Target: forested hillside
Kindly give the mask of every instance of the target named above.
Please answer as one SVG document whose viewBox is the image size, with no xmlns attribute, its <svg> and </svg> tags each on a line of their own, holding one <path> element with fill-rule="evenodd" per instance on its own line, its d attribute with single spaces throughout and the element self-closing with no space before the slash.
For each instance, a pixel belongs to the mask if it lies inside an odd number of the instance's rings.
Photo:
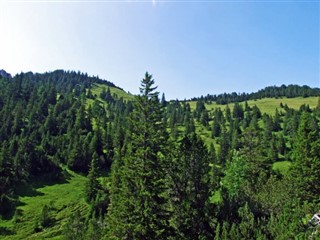
<svg viewBox="0 0 320 240">
<path fill-rule="evenodd" d="M 320 112 L 319 89 L 295 86 L 270 87 L 256 93 L 239 95 L 229 94 L 196 98 L 191 101 L 166 101 L 165 95 L 159 96 L 152 76 L 146 73 L 141 83 L 139 96 L 131 96 L 112 83 L 80 73 L 59 70 L 45 74 L 21 73 L 12 78 L 5 75 L 0 76 L 0 238 L 7 239 L 223 239 L 319 239 L 314 224 L 308 222 L 320 208 L 319 194 L 320 168 Z"/>
</svg>

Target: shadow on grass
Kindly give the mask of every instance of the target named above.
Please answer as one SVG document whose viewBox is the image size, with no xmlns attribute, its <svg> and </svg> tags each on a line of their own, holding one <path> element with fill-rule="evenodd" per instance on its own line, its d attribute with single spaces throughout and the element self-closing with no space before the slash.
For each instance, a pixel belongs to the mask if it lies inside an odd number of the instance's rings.
<svg viewBox="0 0 320 240">
<path fill-rule="evenodd" d="M 26 205 L 26 204 L 18 199 L 21 197 L 31 197 L 42 196 L 45 194 L 37 190 L 37 189 L 58 184 L 63 184 L 68 183 L 72 175 L 64 170 L 60 173 L 56 174 L 44 174 L 34 177 L 28 182 L 22 182 L 17 185 L 14 190 L 14 196 L 10 198 L 10 200 L 8 203 L 7 208 L 5 213 L 1 215 L 3 220 L 12 220 L 19 211 L 18 207 Z"/>
<path fill-rule="evenodd" d="M 69 183 L 70 178 L 71 180 L 72 175 L 65 170 L 64 170 L 60 173 L 55 175 L 51 174 L 44 174 L 37 176 L 32 179 L 32 183 L 31 185 L 33 189 L 42 188 L 46 186 L 50 186 L 58 184 L 62 184 Z"/>
<path fill-rule="evenodd" d="M 7 227 L 0 226 L 0 236 L 4 236 L 13 235 L 16 233 L 11 229 L 10 229 Z"/>
<path fill-rule="evenodd" d="M 17 197 L 29 197 L 40 196 L 44 195 L 44 194 L 36 190 L 30 183 L 27 183 L 23 182 L 25 183 L 20 183 L 15 189 L 15 195 L 17 195 Z"/>
</svg>

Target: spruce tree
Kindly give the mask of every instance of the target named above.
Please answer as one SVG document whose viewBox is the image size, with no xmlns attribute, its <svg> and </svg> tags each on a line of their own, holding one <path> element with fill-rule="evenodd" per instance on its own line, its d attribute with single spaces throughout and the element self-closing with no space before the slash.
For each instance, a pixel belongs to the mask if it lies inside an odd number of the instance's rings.
<svg viewBox="0 0 320 240">
<path fill-rule="evenodd" d="M 98 172 L 98 156 L 96 152 L 95 151 L 92 157 L 90 168 L 88 176 L 88 181 L 87 181 L 85 190 L 86 198 L 87 202 L 91 202 L 95 199 L 98 192 L 101 187 L 101 186 L 98 180 L 99 175 Z"/>
<path fill-rule="evenodd" d="M 182 140 L 179 146 L 178 153 L 171 172 L 172 184 L 172 194 L 171 198 L 173 210 L 173 217 L 172 221 L 174 225 L 177 235 L 174 239 L 208 239 L 212 236 L 212 232 L 208 215 L 209 211 L 210 181 L 210 165 L 209 167 L 210 157 L 206 147 L 201 139 L 199 139 L 195 133 L 190 136 L 185 136 Z"/>
<path fill-rule="evenodd" d="M 167 136 L 165 132 L 162 120 L 162 111 L 152 76 L 147 73 L 141 83 L 140 95 L 135 98 L 134 110 L 130 116 L 130 124 L 128 132 L 127 147 L 123 157 L 118 155 L 118 170 L 113 166 L 113 172 L 117 174 L 119 179 L 112 184 L 111 192 L 109 214 L 109 224 L 108 239 L 167 239 L 170 233 L 169 228 L 169 217 L 167 191 L 167 182 L 165 169 L 167 165 L 165 156 L 167 152 L 166 146 Z"/>
<path fill-rule="evenodd" d="M 304 112 L 301 117 L 301 121 L 296 136 L 294 143 L 293 152 L 293 160 L 294 160 L 290 176 L 292 181 L 296 188 L 296 192 L 298 197 L 302 200 L 315 201 L 319 202 L 319 195 L 320 189 L 319 185 L 320 177 L 320 141 L 319 128 L 312 122 L 316 120 L 308 113 Z"/>
</svg>

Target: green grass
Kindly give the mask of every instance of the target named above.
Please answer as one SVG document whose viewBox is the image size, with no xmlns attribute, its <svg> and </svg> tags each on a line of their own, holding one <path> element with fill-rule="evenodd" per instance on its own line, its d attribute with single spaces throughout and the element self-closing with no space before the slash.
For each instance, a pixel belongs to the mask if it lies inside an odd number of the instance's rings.
<svg viewBox="0 0 320 240">
<path fill-rule="evenodd" d="M 301 105 L 305 104 L 309 104 L 310 108 L 315 108 L 317 105 L 318 101 L 318 97 L 310 97 L 306 98 L 299 97 L 295 98 L 278 98 L 280 99 L 272 98 L 267 98 L 261 99 L 254 101 L 255 100 L 248 101 L 249 106 L 252 106 L 257 105 L 261 112 L 269 114 L 274 115 L 277 108 L 280 110 L 280 104 L 282 103 L 283 105 L 287 104 L 289 108 L 298 109 L 299 109 Z"/>
<path fill-rule="evenodd" d="M 62 235 L 63 227 L 70 215 L 78 209 L 83 216 L 88 212 L 88 206 L 84 199 L 84 188 L 86 180 L 86 177 L 77 174 L 68 170 L 67 170 L 71 177 L 65 182 L 60 184 L 46 185 L 40 182 L 43 186 L 25 190 L 19 198 L 20 204 L 17 208 L 16 213 L 20 213 L 8 220 L 0 220 L 0 227 L 5 227 L 15 233 L 14 235 L 2 236 L 0 238 L 3 239 L 61 239 Z M 52 219 L 52 223 L 50 227 L 46 228 L 39 232 L 34 231 L 39 221 L 42 209 L 45 204 L 50 207 L 50 216 Z"/>
<path fill-rule="evenodd" d="M 292 163 L 289 161 L 278 161 L 273 164 L 272 168 L 274 171 L 278 171 L 283 175 L 285 175 L 288 171 Z"/>
<path fill-rule="evenodd" d="M 305 98 L 301 97 L 296 97 L 298 98 L 265 98 L 257 100 L 252 100 L 248 101 L 248 105 L 251 107 L 255 105 L 260 109 L 262 113 L 266 113 L 272 115 L 276 114 L 275 113 L 276 109 L 281 110 L 280 106 L 281 102 L 283 105 L 287 104 L 289 108 L 298 109 L 299 109 L 301 105 L 305 104 L 309 104 L 310 108 L 315 108 L 317 105 L 318 101 L 318 97 L 309 97 Z M 234 105 L 233 103 L 227 105 L 223 105 L 217 104 L 214 102 L 210 103 L 212 104 L 207 104 L 205 105 L 207 110 L 211 112 L 212 111 L 216 108 L 221 108 L 221 110 L 225 110 L 225 109 L 228 105 L 231 110 L 232 110 Z M 196 101 L 189 101 L 190 106 L 191 110 L 195 110 L 196 106 Z M 244 106 L 244 102 L 239 103 Z"/>
<path fill-rule="evenodd" d="M 134 96 L 134 95 L 131 94 L 126 92 L 123 90 L 113 87 L 109 87 L 110 88 L 111 95 L 116 94 L 120 100 L 121 97 L 122 99 L 126 101 L 130 101 L 133 100 Z M 93 95 L 97 95 L 99 97 L 104 87 L 107 89 L 108 87 L 109 86 L 107 86 L 103 84 L 99 84 L 95 83 L 94 85 L 93 83 L 92 91 Z"/>
</svg>

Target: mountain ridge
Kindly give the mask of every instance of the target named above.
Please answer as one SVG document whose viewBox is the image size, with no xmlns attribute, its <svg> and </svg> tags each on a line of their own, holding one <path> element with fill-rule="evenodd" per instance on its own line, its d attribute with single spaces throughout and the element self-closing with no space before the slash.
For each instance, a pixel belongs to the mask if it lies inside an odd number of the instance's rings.
<svg viewBox="0 0 320 240">
<path fill-rule="evenodd" d="M 202 95 L 199 97 L 196 96 L 186 100 L 189 101 L 194 101 L 215 102 L 222 105 L 230 103 L 247 101 L 250 100 L 255 100 L 265 98 L 281 98 L 285 97 L 289 98 L 300 97 L 309 97 L 320 96 L 320 88 L 316 87 L 311 87 L 307 85 L 290 84 L 288 85 L 283 84 L 279 86 L 274 85 L 272 86 L 267 86 L 257 91 L 253 92 L 237 92 L 232 92 L 216 94 L 208 94 L 204 96 Z M 17 77 L 24 78 L 24 77 L 37 79 L 42 77 L 46 79 L 51 76 L 52 80 L 59 78 L 73 78 L 71 84 L 73 87 L 77 84 L 85 83 L 83 84 L 87 87 L 92 87 L 92 83 L 101 84 L 105 85 L 109 87 L 114 87 L 123 91 L 128 94 L 128 92 L 114 83 L 105 79 L 102 79 L 97 76 L 91 76 L 86 73 L 78 71 L 58 69 L 42 73 L 32 72 L 33 71 L 26 72 L 22 72 L 13 76 L 9 73 L 2 69 L 0 72 L 0 77 L 9 78 L 9 79 Z M 178 101 L 184 101 L 183 99 Z"/>
</svg>

